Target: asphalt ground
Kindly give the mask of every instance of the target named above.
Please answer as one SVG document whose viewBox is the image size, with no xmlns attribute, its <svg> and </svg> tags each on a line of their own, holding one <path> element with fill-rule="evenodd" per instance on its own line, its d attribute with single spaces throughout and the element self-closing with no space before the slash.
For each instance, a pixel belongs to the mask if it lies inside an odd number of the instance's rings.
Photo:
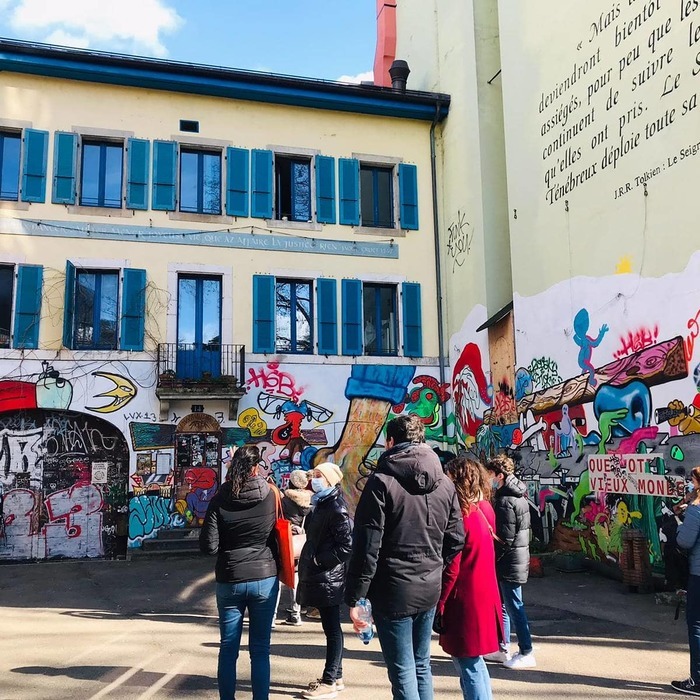
<svg viewBox="0 0 700 700">
<path fill-rule="evenodd" d="M 215 674 L 218 649 L 218 626 L 214 595 L 213 558 L 197 557 L 186 559 L 60 562 L 0 566 L 0 700 L 176 698 L 218 699 Z M 674 608 L 655 605 L 653 594 L 630 594 L 621 584 L 595 575 L 549 572 L 543 579 L 532 579 L 525 588 L 525 599 L 531 622 L 538 668 L 516 672 L 489 664 L 495 699 L 626 698 L 649 700 L 678 696 L 667 683 L 688 676 L 688 655 L 684 620 L 674 621 Z M 298 628 L 278 624 L 272 636 L 272 698 L 292 698 L 323 670 L 324 638 L 319 621 L 306 621 Z M 340 700 L 389 700 L 391 693 L 377 640 L 363 646 L 346 622 L 345 689 Z M 434 639 L 433 658 L 436 697 L 457 700 L 462 697 L 455 668 Z M 250 698 L 248 656 L 245 645 L 238 663 L 240 698 Z"/>
</svg>

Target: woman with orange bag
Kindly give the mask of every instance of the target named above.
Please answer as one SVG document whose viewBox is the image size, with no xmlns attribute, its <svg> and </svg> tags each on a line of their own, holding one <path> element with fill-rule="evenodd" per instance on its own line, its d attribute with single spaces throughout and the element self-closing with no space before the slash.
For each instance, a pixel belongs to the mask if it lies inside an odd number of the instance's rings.
<svg viewBox="0 0 700 700">
<path fill-rule="evenodd" d="M 269 696 L 270 678 L 270 647 L 271 629 L 278 593 L 277 545 L 275 541 L 275 525 L 277 518 L 277 495 L 258 473 L 261 452 L 255 445 L 246 445 L 238 449 L 232 459 L 228 475 L 231 479 L 225 482 L 209 504 L 199 541 L 201 551 L 210 554 L 217 554 L 216 571 L 216 592 L 221 639 L 217 674 L 220 700 L 233 700 L 236 688 L 236 662 L 239 653 L 245 610 L 249 615 L 249 646 L 253 700 L 267 700 Z"/>
</svg>

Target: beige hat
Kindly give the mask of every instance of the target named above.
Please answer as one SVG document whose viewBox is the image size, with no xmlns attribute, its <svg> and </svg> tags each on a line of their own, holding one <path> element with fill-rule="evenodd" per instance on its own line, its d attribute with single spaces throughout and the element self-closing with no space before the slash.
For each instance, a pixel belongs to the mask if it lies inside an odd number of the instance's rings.
<svg viewBox="0 0 700 700">
<path fill-rule="evenodd" d="M 335 486 L 343 479 L 343 474 L 338 466 L 330 462 L 326 462 L 315 466 L 314 469 L 321 472 L 332 488 Z"/>
</svg>

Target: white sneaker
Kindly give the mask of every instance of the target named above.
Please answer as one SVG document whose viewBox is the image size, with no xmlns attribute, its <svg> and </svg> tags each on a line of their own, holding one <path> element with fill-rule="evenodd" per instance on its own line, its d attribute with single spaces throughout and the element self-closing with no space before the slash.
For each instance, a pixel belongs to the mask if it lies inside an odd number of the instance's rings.
<svg viewBox="0 0 700 700">
<path fill-rule="evenodd" d="M 337 687 L 335 682 L 325 683 L 320 679 L 310 683 L 307 689 L 301 692 L 301 696 L 310 700 L 330 700 L 337 697 Z"/>
<path fill-rule="evenodd" d="M 527 654 L 522 654 L 518 652 L 509 660 L 504 662 L 504 667 L 516 670 L 536 667 L 536 660 L 534 655 L 532 652 Z"/>
<path fill-rule="evenodd" d="M 500 650 L 500 651 L 489 654 L 483 656 L 484 660 L 487 662 L 501 663 L 502 664 L 511 659 L 511 654 L 504 650 Z"/>
</svg>

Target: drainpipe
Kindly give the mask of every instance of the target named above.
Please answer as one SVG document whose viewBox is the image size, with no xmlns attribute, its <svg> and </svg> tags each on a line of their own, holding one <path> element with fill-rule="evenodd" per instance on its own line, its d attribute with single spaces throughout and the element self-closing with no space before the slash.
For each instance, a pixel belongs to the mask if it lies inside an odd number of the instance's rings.
<svg viewBox="0 0 700 700">
<path fill-rule="evenodd" d="M 435 129 L 438 123 L 440 115 L 440 101 L 438 100 L 436 107 L 436 114 L 431 125 L 430 134 L 431 169 L 434 237 L 435 261 L 435 271 L 437 291 L 437 313 L 439 356 L 439 376 L 441 385 L 446 384 L 445 359 L 445 347 L 443 313 L 442 280 L 439 229 L 437 175 L 435 137 Z M 447 408 L 444 402 L 441 403 L 443 446 L 447 440 Z"/>
</svg>

